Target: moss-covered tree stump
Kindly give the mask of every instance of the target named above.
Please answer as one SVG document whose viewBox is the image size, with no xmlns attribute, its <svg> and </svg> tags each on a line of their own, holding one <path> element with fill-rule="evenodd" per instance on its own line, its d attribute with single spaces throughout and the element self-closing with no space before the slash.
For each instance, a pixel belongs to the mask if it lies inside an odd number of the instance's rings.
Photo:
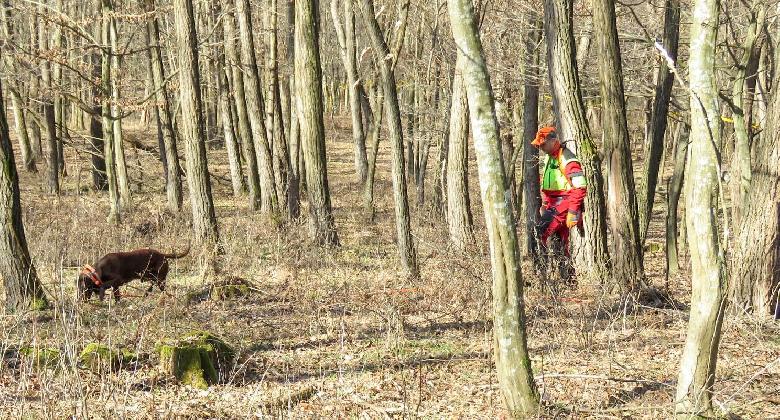
<svg viewBox="0 0 780 420">
<path fill-rule="evenodd" d="M 19 349 L 19 353 L 24 361 L 27 361 L 35 369 L 56 369 L 60 367 L 60 362 L 62 355 L 61 350 L 54 348 L 50 348 L 30 346 L 24 346 Z"/>
<path fill-rule="evenodd" d="M 162 371 L 175 377 L 183 384 L 192 386 L 196 388 L 204 389 L 223 380 L 232 367 L 235 356 L 235 350 L 220 338 L 208 332 L 198 331 L 186 335 L 178 340 L 169 340 L 160 344 L 158 350 L 160 357 L 160 367 Z"/>
<path fill-rule="evenodd" d="M 218 281 L 208 284 L 202 288 L 197 290 L 191 291 L 186 295 L 186 300 L 187 304 L 199 303 L 207 300 L 216 301 L 223 301 L 234 300 L 244 298 L 251 296 L 253 289 L 257 287 L 248 281 L 238 277 L 231 277 L 224 280 Z"/>
<path fill-rule="evenodd" d="M 100 343 L 89 343 L 83 349 L 79 357 L 79 366 L 90 370 L 97 373 L 104 372 L 112 372 L 137 362 L 138 360 L 138 354 L 128 349 L 124 348 L 118 350 L 114 350 Z"/>
</svg>

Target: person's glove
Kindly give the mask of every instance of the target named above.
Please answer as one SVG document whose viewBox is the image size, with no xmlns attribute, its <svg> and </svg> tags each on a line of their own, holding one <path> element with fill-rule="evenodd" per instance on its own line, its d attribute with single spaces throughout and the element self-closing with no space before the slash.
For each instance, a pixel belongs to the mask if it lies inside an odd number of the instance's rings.
<svg viewBox="0 0 780 420">
<path fill-rule="evenodd" d="M 581 213 L 579 210 L 569 210 L 567 213 L 566 222 L 566 226 L 570 229 L 574 227 L 578 224 L 580 219 Z"/>
</svg>

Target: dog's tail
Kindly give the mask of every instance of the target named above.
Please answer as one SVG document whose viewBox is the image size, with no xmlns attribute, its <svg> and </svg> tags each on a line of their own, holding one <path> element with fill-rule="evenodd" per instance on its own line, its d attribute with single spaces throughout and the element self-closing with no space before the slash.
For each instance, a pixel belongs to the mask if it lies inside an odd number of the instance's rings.
<svg viewBox="0 0 780 420">
<path fill-rule="evenodd" d="M 189 254 L 191 246 L 189 243 L 184 251 L 177 253 L 163 254 L 164 257 L 168 259 L 176 259 L 181 258 Z"/>
</svg>

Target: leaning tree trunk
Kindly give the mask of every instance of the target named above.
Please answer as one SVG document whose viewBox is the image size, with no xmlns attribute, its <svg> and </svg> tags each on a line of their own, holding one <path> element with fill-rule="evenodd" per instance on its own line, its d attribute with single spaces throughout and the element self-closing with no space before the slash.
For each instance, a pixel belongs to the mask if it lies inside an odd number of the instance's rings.
<svg viewBox="0 0 780 420">
<path fill-rule="evenodd" d="M 153 88 L 157 105 L 159 127 L 162 133 L 164 149 L 159 152 L 165 156 L 166 168 L 166 192 L 168 207 L 171 211 L 178 213 L 181 209 L 183 200 L 182 194 L 181 175 L 176 136 L 172 123 L 169 99 L 165 85 L 165 80 L 160 42 L 159 23 L 156 17 L 152 17 L 147 23 L 147 32 L 150 42 L 150 65 L 153 77 Z M 154 0 L 145 0 L 144 8 L 147 13 L 155 12 Z"/>
<path fill-rule="evenodd" d="M 192 3 L 186 0 L 175 0 L 173 4 L 176 28 L 179 69 L 181 116 L 179 124 L 185 143 L 188 182 L 193 218 L 193 229 L 196 242 L 211 242 L 218 243 L 219 239 L 209 177 L 205 145 L 205 130 L 203 117 L 198 64 L 197 36 L 195 30 L 195 26 Z"/>
<path fill-rule="evenodd" d="M 690 249 L 692 294 L 686 340 L 682 355 L 675 402 L 675 411 L 680 418 L 704 418 L 713 416 L 712 397 L 724 306 L 723 298 L 725 283 L 723 253 L 718 235 L 719 178 L 720 174 L 719 149 L 721 145 L 720 120 L 715 70 L 716 44 L 720 2 L 716 0 L 697 0 L 694 5 L 693 19 L 690 30 L 689 62 L 691 125 L 689 161 L 684 188 L 688 239 Z"/>
<path fill-rule="evenodd" d="M 639 219 L 634 181 L 630 142 L 627 124 L 620 49 L 617 31 L 614 0 L 593 0 L 594 22 L 597 46 L 600 52 L 598 63 L 601 94 L 604 151 L 607 167 L 609 190 L 607 203 L 612 227 L 612 269 L 613 281 L 626 292 L 637 292 L 644 283 L 644 272 L 639 231 Z"/>
<path fill-rule="evenodd" d="M 518 418 L 535 415 L 539 404 L 539 395 L 534 382 L 526 341 L 523 293 L 523 281 L 520 269 L 520 255 L 515 229 L 516 225 L 509 198 L 509 194 L 501 152 L 501 147 L 492 91 L 471 0 L 448 0 L 448 6 L 453 36 L 458 49 L 465 56 L 464 79 L 466 85 L 477 160 L 485 219 L 490 245 L 493 277 L 494 330 L 496 352 L 495 356 L 498 381 L 510 416 Z"/>
<path fill-rule="evenodd" d="M 37 172 L 36 161 L 31 145 L 27 125 L 22 96 L 21 96 L 19 83 L 11 80 L 7 80 L 6 89 L 9 91 L 14 114 L 15 127 L 19 144 L 20 153 L 25 170 L 29 172 Z M 11 40 L 14 34 L 12 30 L 10 13 L 11 8 L 9 0 L 4 0 L 0 8 L 0 22 L 2 25 L 2 33 L 6 39 Z M 3 57 L 2 62 L 9 75 L 16 75 L 16 64 L 11 54 L 6 53 Z"/>
<path fill-rule="evenodd" d="M 384 108 L 384 95 L 382 89 L 381 84 L 377 84 L 374 90 L 374 114 L 369 136 L 371 143 L 366 179 L 363 185 L 363 206 L 368 220 L 373 221 L 375 216 L 374 199 L 374 184 L 377 159 L 379 151 L 379 144 L 381 136 L 381 130 Z"/>
<path fill-rule="evenodd" d="M 49 59 L 42 59 L 40 63 L 41 69 L 41 76 L 43 105 L 48 151 L 48 183 L 49 193 L 59 195 L 60 191 L 59 178 L 59 169 L 57 147 L 57 136 L 52 78 L 51 65 Z M 40 22 L 38 27 L 39 31 L 39 43 L 38 47 L 42 55 L 48 52 L 48 39 L 45 22 Z M 39 13 L 43 13 L 43 6 L 39 6 Z"/>
<path fill-rule="evenodd" d="M 538 238 L 536 232 L 541 204 L 539 170 L 539 150 L 530 144 L 537 131 L 538 119 L 540 67 L 540 47 L 539 43 L 543 32 L 541 15 L 537 12 L 528 12 L 526 16 L 531 29 L 523 43 L 524 55 L 523 84 L 523 135 L 522 139 L 523 161 L 523 198 L 525 213 L 527 251 L 535 261 L 538 256 Z"/>
<path fill-rule="evenodd" d="M 594 279 L 608 278 L 609 269 L 609 257 L 606 234 L 606 213 L 603 180 L 600 157 L 592 138 L 585 114 L 575 59 L 573 31 L 573 0 L 544 0 L 545 28 L 548 49 L 547 53 L 548 69 L 552 88 L 553 106 L 558 124 L 558 134 L 562 141 L 574 141 L 588 183 L 584 219 L 585 237 L 577 241 L 577 256 L 576 261 L 579 273 L 586 273 Z"/>
<path fill-rule="evenodd" d="M 385 107 L 392 152 L 392 172 L 398 246 L 402 264 L 407 276 L 415 278 L 419 276 L 419 269 L 414 245 L 411 232 L 407 190 L 407 179 L 404 164 L 404 153 L 403 133 L 395 77 L 393 68 L 397 55 L 392 54 L 377 21 L 373 1 L 369 0 L 361 0 L 361 11 L 368 30 L 375 57 L 380 69 L 385 101 Z M 398 36 L 404 37 L 400 31 Z"/>
<path fill-rule="evenodd" d="M 452 86 L 449 126 L 449 136 L 447 160 L 447 175 L 446 179 L 447 189 L 447 218 L 450 243 L 458 251 L 465 251 L 467 246 L 473 241 L 473 223 L 468 186 L 468 153 L 469 123 L 469 111 L 464 74 L 465 63 L 466 57 L 458 50 Z"/>
<path fill-rule="evenodd" d="M 309 199 L 310 231 L 313 239 L 320 245 L 338 245 L 339 241 L 333 216 L 328 184 L 325 145 L 322 93 L 322 79 L 319 48 L 319 17 L 318 2 L 314 0 L 297 0 L 295 6 L 295 71 L 297 107 L 300 127 L 300 136 L 306 167 L 307 190 Z"/>
<path fill-rule="evenodd" d="M 248 0 L 236 0 L 236 16 L 240 33 L 241 57 L 246 104 L 259 168 L 260 190 L 260 203 L 261 211 L 270 215 L 273 222 L 279 221 L 279 203 L 274 176 L 271 151 L 265 125 L 264 112 L 259 73 L 255 53 L 250 5 Z"/>
<path fill-rule="evenodd" d="M 236 20 L 232 8 L 235 1 L 229 0 L 225 4 L 226 11 L 223 20 L 223 25 L 225 47 L 226 63 L 229 66 L 237 117 L 236 121 L 237 125 L 236 133 L 240 138 L 246 168 L 249 190 L 249 204 L 250 210 L 256 210 L 260 208 L 260 202 L 261 190 L 258 163 L 247 106 L 241 62 L 236 46 Z"/>
<path fill-rule="evenodd" d="M 0 277 L 2 277 L 6 295 L 5 306 L 7 312 L 19 312 L 30 309 L 35 310 L 46 309 L 49 305 L 29 253 L 23 224 L 19 185 L 15 162 L 5 110 L 5 101 L 3 97 L 3 79 L 0 79 L 0 213 L 3 217 L 0 221 Z"/>
<path fill-rule="evenodd" d="M 639 213 L 640 223 L 640 238 L 643 244 L 646 240 L 649 224 L 651 219 L 659 173 L 662 169 L 660 165 L 664 147 L 664 140 L 668 119 L 668 111 L 672 90 L 674 77 L 666 61 L 662 60 L 658 71 L 650 123 L 646 141 L 647 147 L 641 182 Z M 663 46 L 671 59 L 677 61 L 680 18 L 680 0 L 666 0 L 664 6 L 665 13 L 664 18 Z"/>
<path fill-rule="evenodd" d="M 737 229 L 735 248 L 731 257 L 731 302 L 739 308 L 760 314 L 780 310 L 777 306 L 780 287 L 780 171 L 778 164 L 780 160 L 780 71 L 776 70 L 772 88 L 772 101 L 769 106 L 766 126 L 759 140 L 754 143 L 753 177 L 745 206 L 743 221 Z M 775 63 L 780 63 L 780 48 L 775 48 Z"/>
</svg>

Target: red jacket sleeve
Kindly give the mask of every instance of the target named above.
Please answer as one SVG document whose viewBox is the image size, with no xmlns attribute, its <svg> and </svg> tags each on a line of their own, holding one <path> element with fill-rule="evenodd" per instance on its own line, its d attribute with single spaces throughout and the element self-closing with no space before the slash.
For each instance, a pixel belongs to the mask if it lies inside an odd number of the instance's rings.
<svg viewBox="0 0 780 420">
<path fill-rule="evenodd" d="M 568 209 L 571 210 L 583 210 L 583 203 L 586 196 L 586 187 L 579 188 L 575 188 L 569 191 L 567 195 Z M 566 177 L 570 180 L 576 176 L 584 176 L 580 162 L 569 162 L 565 168 Z"/>
</svg>

